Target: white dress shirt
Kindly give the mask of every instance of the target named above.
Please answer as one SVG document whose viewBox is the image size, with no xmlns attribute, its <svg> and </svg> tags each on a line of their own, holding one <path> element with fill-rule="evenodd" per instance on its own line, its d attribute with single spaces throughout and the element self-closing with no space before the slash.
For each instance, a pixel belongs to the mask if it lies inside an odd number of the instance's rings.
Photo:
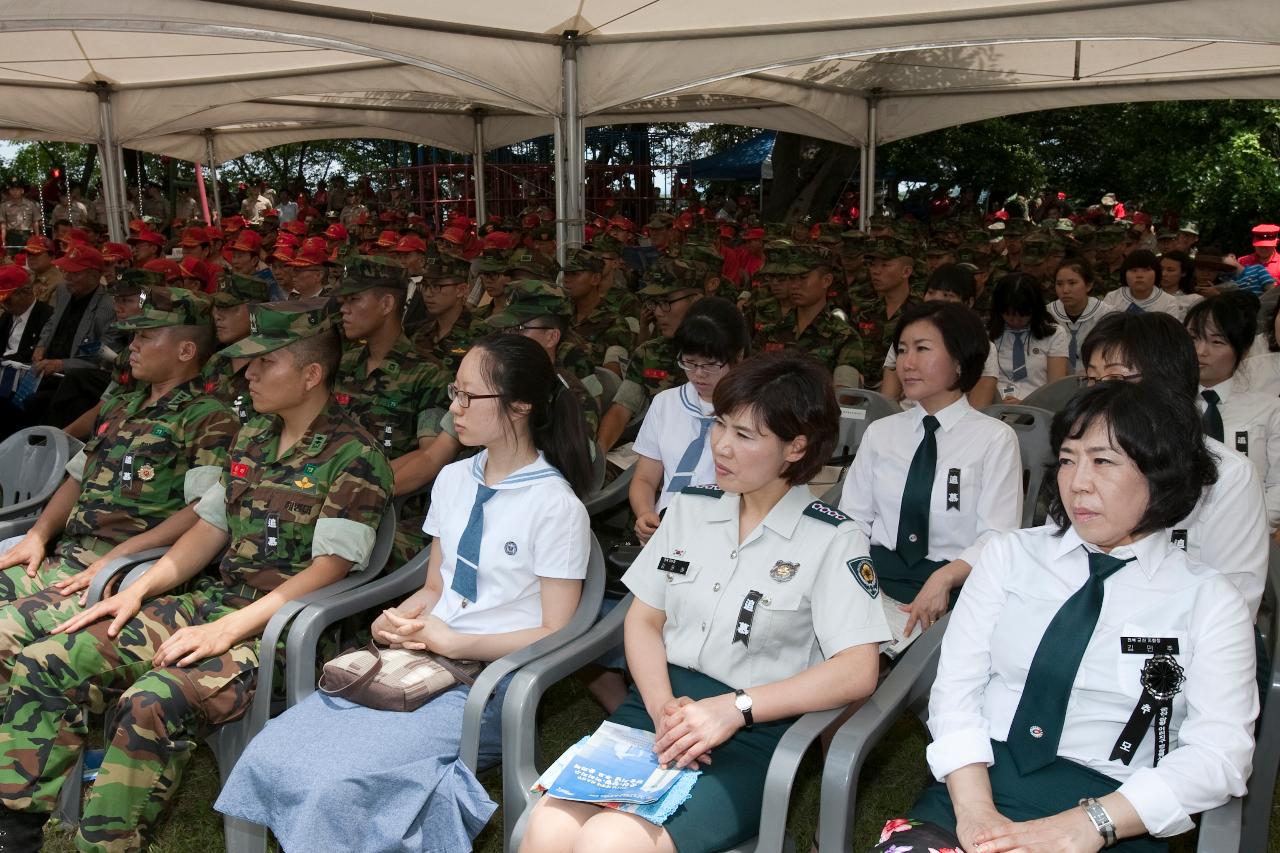
<svg viewBox="0 0 1280 853">
<path fill-rule="evenodd" d="M 1151 295 L 1143 300 L 1136 300 L 1127 286 L 1123 286 L 1107 294 L 1102 301 L 1103 305 L 1114 311 L 1127 312 L 1134 303 L 1144 312 L 1160 312 L 1169 314 L 1181 322 L 1185 314 L 1186 307 L 1183 302 L 1158 287 L 1153 288 Z"/>
<path fill-rule="evenodd" d="M 1080 362 L 1079 354 L 1088 335 L 1097 324 L 1099 320 L 1114 310 L 1095 297 L 1089 297 L 1081 314 L 1073 320 L 1069 316 L 1061 300 L 1055 300 L 1047 306 L 1050 313 L 1057 325 L 1057 330 L 1050 345 L 1050 350 L 1053 355 L 1067 357 L 1069 374 L 1083 373 L 1085 365 Z M 1076 341 L 1077 356 L 1076 363 L 1070 363 L 1070 345 L 1073 335 Z"/>
<path fill-rule="evenodd" d="M 1170 546 L 1167 531 L 1158 531 L 1111 553 L 1121 559 L 1137 557 L 1106 580 L 1100 616 L 1074 682 L 1057 754 L 1121 781 L 1120 790 L 1153 836 L 1169 836 L 1192 829 L 1191 816 L 1245 793 L 1254 744 L 1253 724 L 1258 712 L 1253 631 L 1243 599 L 1218 571 L 1188 559 L 1184 553 Z M 1059 538 L 1053 525 L 1007 533 L 990 540 L 962 591 L 944 637 L 938 671 L 931 692 L 928 724 L 934 740 L 926 751 L 932 772 L 940 780 L 962 766 L 995 761 L 989 740 L 1007 740 L 1033 657 L 1053 615 L 1088 579 L 1087 550 L 1073 528 Z M 1108 758 L 1143 692 L 1139 677 L 1146 655 L 1121 653 L 1121 637 L 1176 638 L 1186 681 L 1173 699 L 1169 753 L 1154 767 L 1155 730 L 1147 730 L 1129 765 Z"/>
<path fill-rule="evenodd" d="M 1023 496 L 1021 459 L 1015 432 L 1006 424 L 973 409 L 964 396 L 935 415 L 941 425 L 935 434 L 938 453 L 929 520 L 929 560 L 949 561 L 959 558 L 973 564 L 986 540 L 998 532 L 1017 528 L 1021 522 Z M 903 492 L 911 462 L 924 435 L 924 409 L 918 406 L 869 424 L 842 491 L 839 508 L 851 517 L 872 543 L 895 550 Z M 958 472 L 959 506 L 948 502 L 949 478 L 954 470 Z"/>
<path fill-rule="evenodd" d="M 423 531 L 436 539 L 431 546 L 442 548 L 442 593 L 431 613 L 459 632 L 473 634 L 507 632 L 541 626 L 540 578 L 585 579 L 590 553 L 590 529 L 587 511 L 560 473 L 539 452 L 538 459 L 491 487 L 498 491 L 483 505 L 484 519 L 477 586 L 478 601 L 468 602 L 451 588 L 456 565 L 458 544 L 468 522 L 479 484 L 483 484 L 487 449 L 474 457 L 445 466 L 435 480 Z"/>
<path fill-rule="evenodd" d="M 679 463 L 690 443 L 696 439 L 701 428 L 700 418 L 713 416 L 714 410 L 712 404 L 701 399 L 692 384 L 687 383 L 658 393 L 645 415 L 633 447 L 636 453 L 663 463 L 663 479 L 655 510 L 660 512 L 668 506 L 675 495 L 666 489 L 673 476 L 678 473 Z M 689 485 L 714 485 L 716 481 L 714 463 L 711 450 L 711 436 L 708 430 L 699 460 L 693 472 Z"/>
<path fill-rule="evenodd" d="M 1021 379 L 1013 379 L 1013 359 L 1015 343 L 1015 333 L 1007 328 L 1002 335 L 991 343 L 996 353 L 998 369 L 997 382 L 997 400 L 1012 395 L 1022 400 L 1047 383 L 1047 360 L 1049 356 L 1068 357 L 1067 349 L 1054 349 L 1062 344 L 1054 334 L 1041 338 L 1034 338 L 1029 331 L 1025 331 L 1024 346 L 1026 377 Z"/>
<path fill-rule="evenodd" d="M 35 304 L 34 300 L 21 315 L 14 315 L 10 333 L 3 355 L 6 358 L 17 351 L 20 347 L 23 334 Z"/>
<path fill-rule="evenodd" d="M 1280 524 L 1280 398 L 1270 396 L 1242 389 L 1233 376 L 1210 389 L 1219 395 L 1218 409 L 1224 425 L 1224 442 L 1228 447 L 1245 456 L 1252 462 L 1263 484 L 1268 525 L 1272 530 Z M 1197 397 L 1197 404 L 1202 415 L 1206 411 L 1208 403 L 1201 397 Z M 1201 385 L 1198 390 L 1203 393 L 1206 389 Z"/>
<path fill-rule="evenodd" d="M 1235 377 L 1243 389 L 1273 397 L 1280 396 L 1280 352 L 1270 352 L 1266 341 L 1260 346 L 1256 342 L 1237 370 Z"/>
</svg>

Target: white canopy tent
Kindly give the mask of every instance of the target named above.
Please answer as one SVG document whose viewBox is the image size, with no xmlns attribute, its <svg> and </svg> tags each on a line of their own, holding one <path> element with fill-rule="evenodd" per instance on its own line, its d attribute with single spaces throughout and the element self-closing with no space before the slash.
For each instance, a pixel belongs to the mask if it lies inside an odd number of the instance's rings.
<svg viewBox="0 0 1280 853">
<path fill-rule="evenodd" d="M 218 161 L 269 144 L 328 136 L 382 135 L 478 153 L 556 128 L 562 238 L 581 233 L 582 127 L 613 122 L 715 120 L 791 131 L 863 146 L 867 174 L 873 174 L 875 143 L 994 115 L 1082 104 L 1133 100 L 1273 96 L 1280 77 L 1280 23 L 1269 0 L 872 0 L 853 6 L 833 0 L 797 0 L 784 4 L 727 0 L 552 0 L 440 6 L 402 0 L 370 0 L 358 11 L 331 0 L 165 0 L 46 0 L 38 5 L 0 0 L 0 130 L 4 135 L 72 139 Z M 118 156 L 102 158 L 119 196 Z"/>
</svg>

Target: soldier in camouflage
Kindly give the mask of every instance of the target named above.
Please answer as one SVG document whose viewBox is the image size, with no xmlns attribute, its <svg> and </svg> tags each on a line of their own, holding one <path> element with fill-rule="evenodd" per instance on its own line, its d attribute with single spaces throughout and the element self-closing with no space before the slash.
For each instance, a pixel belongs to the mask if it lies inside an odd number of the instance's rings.
<svg viewBox="0 0 1280 853">
<path fill-rule="evenodd" d="M 703 296 L 702 271 L 696 266 L 674 258 L 661 258 L 646 269 L 645 285 L 637 294 L 644 300 L 645 312 L 653 316 L 656 333 L 634 350 L 627 364 L 622 382 L 603 418 L 597 434 L 599 444 L 607 451 L 615 445 L 630 421 L 643 414 L 653 396 L 684 381 L 683 373 L 676 366 L 677 353 L 671 342 L 676 330 L 692 305 Z"/>
<path fill-rule="evenodd" d="M 469 288 L 469 263 L 452 255 L 442 254 L 432 259 L 425 268 L 423 278 L 405 311 L 404 329 L 419 352 L 434 360 L 453 374 L 468 350 L 473 336 L 474 318 L 465 303 Z"/>
<path fill-rule="evenodd" d="M 214 325 L 218 343 L 222 347 L 227 347 L 249 336 L 251 306 L 268 301 L 269 285 L 263 278 L 228 272 L 221 276 L 217 290 L 212 296 Z M 248 358 L 229 359 L 218 352 L 207 364 L 203 375 L 205 392 L 226 402 L 242 424 L 248 421 L 254 414 L 245 371 L 249 362 Z"/>
<path fill-rule="evenodd" d="M 818 245 L 795 246 L 781 261 L 789 276 L 789 292 L 793 309 L 778 321 L 767 326 L 757 334 L 755 344 L 757 351 L 769 352 L 790 348 L 806 352 L 826 365 L 832 372 L 837 386 L 861 387 L 866 367 L 862 340 L 844 317 L 828 304 L 834 281 L 833 266 L 836 262 L 834 254 Z"/>
<path fill-rule="evenodd" d="M 81 611 L 83 590 L 109 560 L 172 543 L 197 522 L 192 506 L 219 475 L 238 424 L 224 404 L 201 392 L 200 368 L 214 345 L 205 296 L 179 289 L 155 288 L 148 292 L 144 313 L 125 322 L 136 333 L 131 348 L 139 389 L 115 397 L 105 405 L 92 438 L 67 467 L 68 475 L 30 531 L 0 557 L 7 569 L 0 576 L 0 683 L 6 683 L 15 654 L 23 645 Z"/>
<path fill-rule="evenodd" d="M 588 434 L 594 436 L 598 428 L 604 390 L 583 342 L 567 327 L 572 308 L 567 296 L 561 288 L 541 280 L 527 279 L 515 282 L 509 288 L 509 302 L 503 310 L 491 316 L 486 322 L 489 329 L 524 335 L 536 341 L 550 357 L 562 379 L 578 399 L 588 425 Z"/>
<path fill-rule="evenodd" d="M 20 850 L 38 850 L 41 832 L 65 777 L 86 743 L 90 715 L 114 708 L 106 755 L 87 800 L 75 844 L 81 851 L 137 851 L 169 802 L 199 741 L 213 729 L 245 714 L 254 695 L 261 632 L 280 605 L 332 583 L 368 562 L 393 477 L 373 438 L 331 402 L 331 383 L 341 349 L 323 298 L 254 306 L 252 334 L 224 354 L 255 359 L 247 371 L 256 411 L 262 413 L 239 430 L 220 480 L 209 488 L 196 506 L 201 520 L 135 583 L 22 649 L 15 661 L 9 698 L 0 725 L 0 836 Z M 218 561 L 217 577 L 199 576 L 209 562 Z"/>
<path fill-rule="evenodd" d="M 603 264 L 602 277 L 605 304 L 618 316 L 640 318 L 642 310 L 641 301 L 631 289 L 632 275 L 623 258 L 623 244 L 618 240 L 605 234 L 597 237 L 592 242 L 590 248 Z"/>
<path fill-rule="evenodd" d="M 568 250 L 563 270 L 564 289 L 574 306 L 569 328 L 586 344 L 588 356 L 596 363 L 612 370 L 621 375 L 626 359 L 635 347 L 640 328 L 639 317 L 618 314 L 605 299 L 605 283 L 602 277 L 604 262 L 589 249 L 575 247 Z"/>
<path fill-rule="evenodd" d="M 884 360 L 892 343 L 893 332 L 904 306 L 922 301 L 911 290 L 911 278 L 915 265 L 908 244 L 894 236 L 867 241 L 864 250 L 870 280 L 876 298 L 857 304 L 853 323 L 864 343 L 865 370 L 863 374 L 864 387 L 878 389 L 882 378 Z"/>
<path fill-rule="evenodd" d="M 477 325 L 504 308 L 507 300 L 507 288 L 513 279 L 507 270 L 509 251 L 496 247 L 486 247 L 475 262 L 481 288 L 490 301 L 473 309 L 472 314 Z M 483 330 L 477 329 L 477 335 L 483 334 Z"/>
</svg>

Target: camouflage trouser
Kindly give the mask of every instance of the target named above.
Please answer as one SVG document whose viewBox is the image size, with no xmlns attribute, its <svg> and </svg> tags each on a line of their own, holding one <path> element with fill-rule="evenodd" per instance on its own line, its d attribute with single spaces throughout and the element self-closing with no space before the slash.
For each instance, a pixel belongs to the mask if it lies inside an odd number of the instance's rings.
<svg viewBox="0 0 1280 853">
<path fill-rule="evenodd" d="M 82 610 L 78 594 L 65 596 L 49 587 L 38 592 L 0 606 L 0 703 L 7 697 L 9 682 L 16 657 L 23 648 L 38 639 L 45 637 L 55 628 Z"/>
<path fill-rule="evenodd" d="M 62 784 L 85 744 L 90 713 L 103 713 L 115 702 L 113 723 L 103 763 L 90 794 L 75 843 L 78 850 L 105 853 L 141 850 L 144 832 L 159 818 L 176 789 L 199 740 L 216 727 L 241 717 L 249 707 L 257 679 L 258 641 L 237 644 L 228 652 L 190 667 L 153 668 L 152 661 L 158 647 L 181 627 L 209 623 L 235 610 L 224 601 L 222 586 L 202 580 L 194 592 L 152 600 L 112 641 L 105 635 L 109 622 L 100 622 L 74 634 L 49 637 L 24 647 L 14 663 L 9 700 L 0 719 L 0 804 L 15 811 L 52 812 Z"/>
<path fill-rule="evenodd" d="M 38 568 L 36 578 L 28 577 L 23 565 L 7 567 L 0 571 L 0 603 L 11 602 L 34 594 L 54 583 L 77 573 L 107 553 L 115 544 L 95 537 L 85 536 L 61 539 L 54 553 L 47 557 Z"/>
</svg>

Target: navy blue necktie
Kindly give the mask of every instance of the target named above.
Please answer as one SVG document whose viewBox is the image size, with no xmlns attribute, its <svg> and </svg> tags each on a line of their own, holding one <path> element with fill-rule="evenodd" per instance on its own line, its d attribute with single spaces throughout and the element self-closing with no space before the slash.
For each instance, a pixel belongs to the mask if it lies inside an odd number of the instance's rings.
<svg viewBox="0 0 1280 853">
<path fill-rule="evenodd" d="M 1206 401 L 1206 408 L 1202 418 L 1205 434 L 1219 441 L 1224 441 L 1225 429 L 1219 408 L 1220 396 L 1214 390 L 1208 389 L 1201 392 L 1201 397 Z"/>
<path fill-rule="evenodd" d="M 476 495 L 467 524 L 458 543 L 456 564 L 451 586 L 452 590 L 469 601 L 474 602 L 478 600 L 478 575 L 480 551 L 483 536 L 484 516 L 483 509 L 485 504 L 498 490 L 483 484 L 478 484 Z"/>
<path fill-rule="evenodd" d="M 1131 302 L 1127 309 L 1126 308 L 1126 313 L 1146 313 L 1144 308 L 1139 305 L 1136 301 L 1131 301 Z"/>
<path fill-rule="evenodd" d="M 690 442 L 678 463 L 677 472 L 672 477 L 665 490 L 670 493 L 678 492 L 692 484 L 692 477 L 701 458 L 705 446 L 708 433 L 714 421 L 713 417 L 700 417 L 699 431 L 697 436 Z"/>
<path fill-rule="evenodd" d="M 1011 378 L 1015 381 L 1025 380 L 1027 376 L 1026 359 L 1026 341 L 1029 330 L 1012 331 L 1013 338 L 1012 367 Z"/>
</svg>

